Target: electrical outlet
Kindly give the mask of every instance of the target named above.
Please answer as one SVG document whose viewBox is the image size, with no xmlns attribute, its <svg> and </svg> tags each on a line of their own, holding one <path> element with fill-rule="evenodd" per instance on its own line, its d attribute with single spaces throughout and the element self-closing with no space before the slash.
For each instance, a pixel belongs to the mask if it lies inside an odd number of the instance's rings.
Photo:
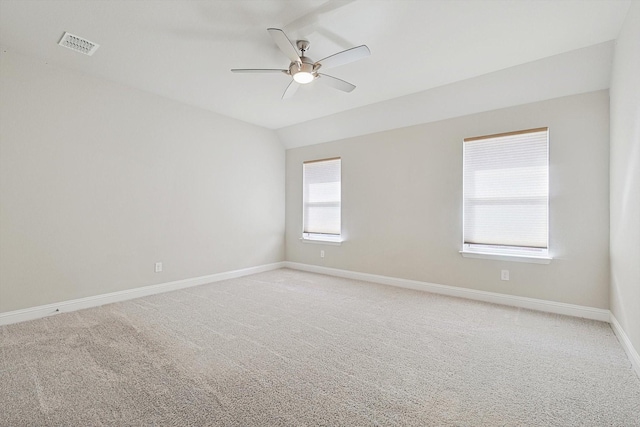
<svg viewBox="0 0 640 427">
<path fill-rule="evenodd" d="M 505 281 L 509 281 L 509 270 L 501 270 L 501 280 Z"/>
<path fill-rule="evenodd" d="M 320 253 L 320 257 L 323 258 L 325 257 L 325 253 L 324 250 L 321 250 Z"/>
<path fill-rule="evenodd" d="M 157 273 L 162 272 L 163 268 L 162 266 L 162 262 L 156 262 L 155 265 L 155 272 Z"/>
</svg>

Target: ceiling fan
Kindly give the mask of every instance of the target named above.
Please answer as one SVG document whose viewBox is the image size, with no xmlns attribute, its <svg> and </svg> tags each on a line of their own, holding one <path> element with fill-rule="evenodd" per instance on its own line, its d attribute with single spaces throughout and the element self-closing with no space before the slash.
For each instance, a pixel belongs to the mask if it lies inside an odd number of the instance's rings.
<svg viewBox="0 0 640 427">
<path fill-rule="evenodd" d="M 292 61 L 287 69 L 232 69 L 231 71 L 237 73 L 283 73 L 293 78 L 283 94 L 282 99 L 291 98 L 301 84 L 307 84 L 317 79 L 331 87 L 346 92 L 351 92 L 356 86 L 341 79 L 317 72 L 321 68 L 328 68 L 343 65 L 361 59 L 370 55 L 370 49 L 365 45 L 358 46 L 334 54 L 315 62 L 304 54 L 309 50 L 309 42 L 305 40 L 298 40 L 294 46 L 283 30 L 275 28 L 266 29 L 278 47 Z"/>
</svg>

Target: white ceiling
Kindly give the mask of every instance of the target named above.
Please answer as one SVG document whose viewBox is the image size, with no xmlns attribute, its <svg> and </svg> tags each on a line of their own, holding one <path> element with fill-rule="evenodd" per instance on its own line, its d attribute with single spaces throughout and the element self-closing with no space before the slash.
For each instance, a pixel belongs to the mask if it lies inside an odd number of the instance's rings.
<svg viewBox="0 0 640 427">
<path fill-rule="evenodd" d="M 282 129 L 327 116 L 472 78 L 615 39 L 621 27 L 631 1 L 603 0 L 459 0 L 378 0 L 324 1 L 312 0 L 124 1 L 0 0 L 0 44 L 6 49 L 38 58 L 48 63 L 117 82 L 271 129 Z M 277 48 L 265 30 L 269 27 L 283 28 L 292 40 L 305 38 L 311 42 L 310 57 L 317 59 L 360 44 L 367 44 L 373 54 L 368 58 L 330 70 L 326 73 L 354 83 L 358 87 L 351 93 L 343 93 L 316 82 L 301 88 L 291 100 L 280 100 L 289 78 L 283 74 L 233 74 L 230 68 L 287 68 L 288 60 Z M 58 46 L 57 43 L 65 30 L 101 45 L 91 58 Z"/>
</svg>

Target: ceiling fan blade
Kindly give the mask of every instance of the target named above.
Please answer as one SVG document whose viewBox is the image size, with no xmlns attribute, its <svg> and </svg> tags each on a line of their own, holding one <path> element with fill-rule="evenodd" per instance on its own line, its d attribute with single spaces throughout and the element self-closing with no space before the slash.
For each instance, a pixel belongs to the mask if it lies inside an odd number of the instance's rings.
<svg viewBox="0 0 640 427">
<path fill-rule="evenodd" d="M 286 35 L 281 29 L 273 28 L 268 28 L 267 30 L 271 36 L 274 41 L 283 53 L 289 58 L 291 62 L 302 62 L 298 54 L 297 50 Z"/>
<path fill-rule="evenodd" d="M 350 92 L 354 90 L 356 86 L 343 80 L 339 79 L 335 77 L 324 74 L 318 73 L 318 80 L 326 84 L 327 85 L 339 90 L 346 92 Z"/>
<path fill-rule="evenodd" d="M 278 69 L 231 69 L 231 72 L 238 73 L 283 73 L 288 74 L 288 70 Z"/>
<path fill-rule="evenodd" d="M 332 55 L 317 61 L 323 68 L 327 68 L 334 67 L 346 64 L 369 56 L 370 52 L 369 48 L 365 45 L 361 45 Z"/>
<path fill-rule="evenodd" d="M 356 86 L 344 81 L 339 79 L 339 78 L 318 73 L 318 81 L 320 81 L 328 86 L 331 86 L 332 88 L 340 90 L 344 92 L 350 92 L 356 88 Z"/>
<path fill-rule="evenodd" d="M 283 94 L 282 99 L 288 99 L 292 98 L 295 93 L 300 85 L 292 79 L 290 83 Z"/>
</svg>

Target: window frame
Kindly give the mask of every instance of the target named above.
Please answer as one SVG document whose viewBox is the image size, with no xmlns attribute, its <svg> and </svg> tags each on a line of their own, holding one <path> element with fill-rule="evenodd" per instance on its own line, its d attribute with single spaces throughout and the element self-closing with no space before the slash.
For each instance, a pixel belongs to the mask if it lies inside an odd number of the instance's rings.
<svg viewBox="0 0 640 427">
<path fill-rule="evenodd" d="M 343 242 L 342 223 L 342 157 L 332 157 L 305 161 L 302 164 L 302 226 L 302 230 L 300 241 L 308 243 L 313 243 L 333 245 L 339 245 Z M 307 210 L 306 193 L 307 189 L 306 182 L 305 165 L 309 164 L 333 161 L 337 160 L 339 161 L 340 177 L 340 199 L 338 200 L 339 206 L 339 212 L 340 230 L 339 234 L 309 232 L 305 230 L 306 219 L 305 218 L 305 213 Z"/>
<path fill-rule="evenodd" d="M 550 185 L 550 158 L 550 140 L 548 127 L 537 128 L 466 138 L 463 141 L 462 172 L 463 176 L 462 197 L 462 250 L 459 251 L 462 256 L 466 258 L 475 258 L 534 263 L 543 264 L 548 264 L 552 261 L 550 246 L 550 193 L 549 189 Z M 465 212 L 467 198 L 465 191 L 465 162 L 467 158 L 465 155 L 465 148 L 467 143 L 475 141 L 541 132 L 546 132 L 546 171 L 547 177 L 546 200 L 546 248 L 541 248 L 495 244 L 489 243 L 485 244 L 479 243 L 467 243 L 465 236 L 465 227 L 466 223 Z"/>
</svg>

